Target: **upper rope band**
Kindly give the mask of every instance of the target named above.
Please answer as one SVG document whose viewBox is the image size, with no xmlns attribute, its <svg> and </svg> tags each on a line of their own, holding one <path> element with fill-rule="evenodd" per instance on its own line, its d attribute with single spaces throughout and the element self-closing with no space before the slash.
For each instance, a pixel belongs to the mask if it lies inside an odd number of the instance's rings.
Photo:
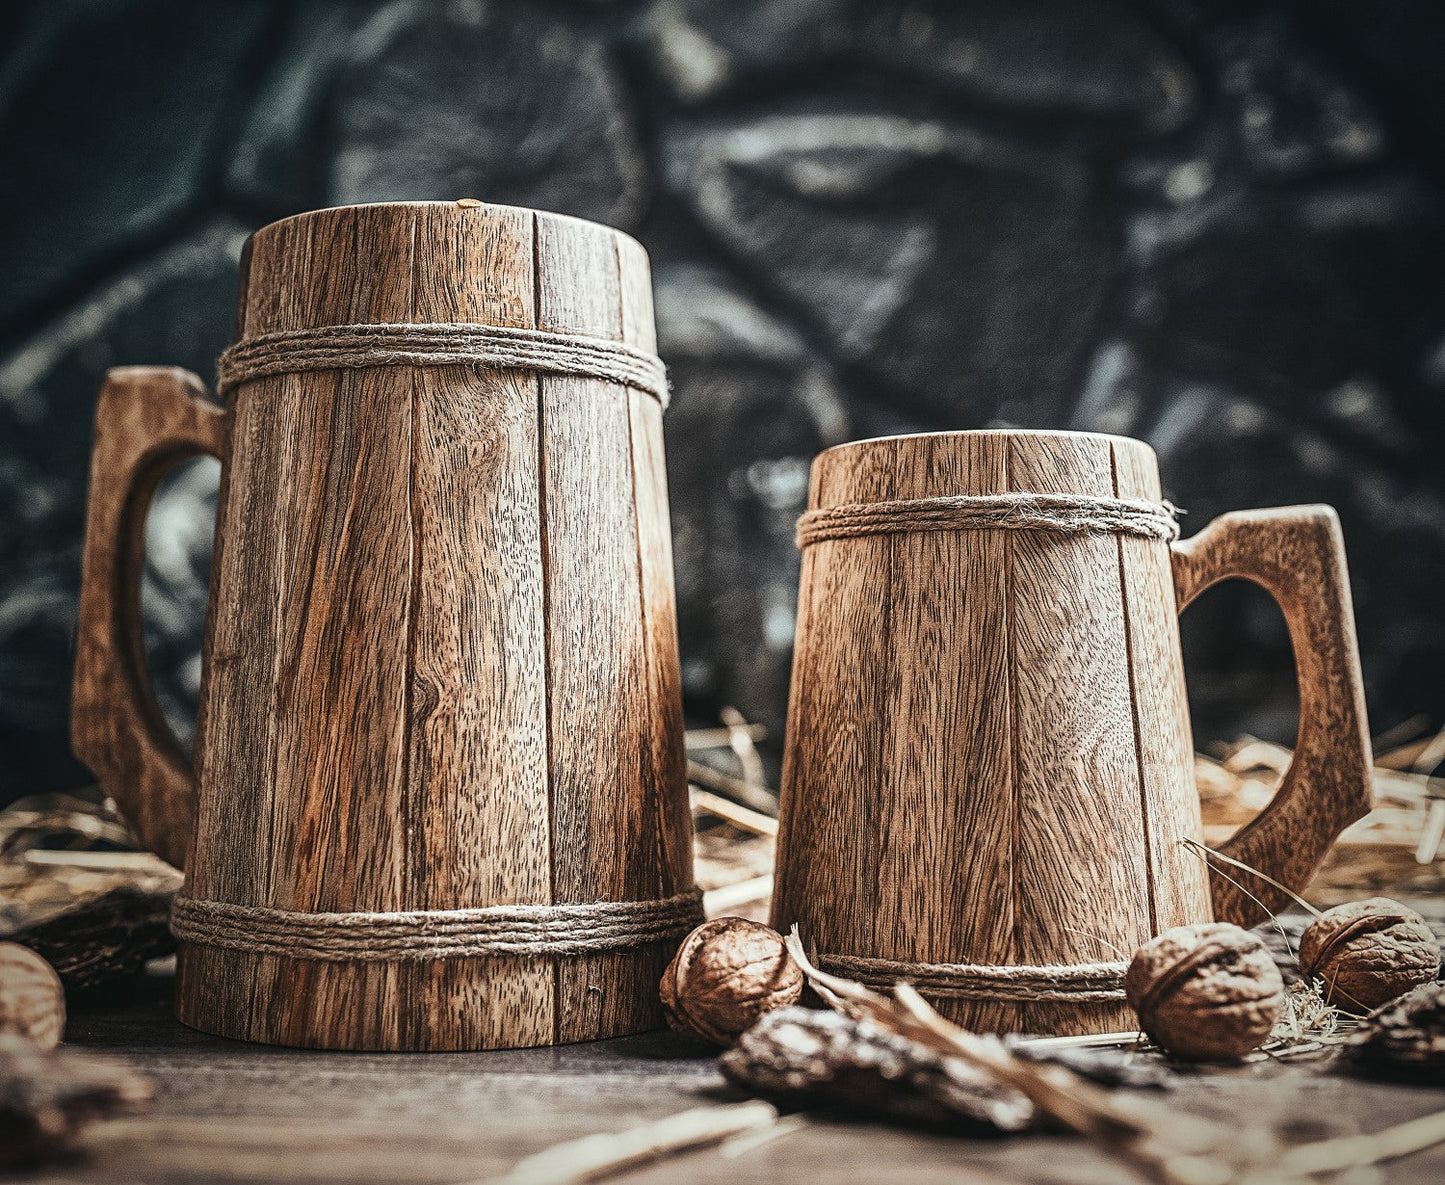
<svg viewBox="0 0 1445 1185">
<path fill-rule="evenodd" d="M 286 910 L 177 896 L 172 905 L 171 931 L 177 939 L 200 945 L 319 961 L 384 961 L 508 955 L 575 955 L 630 948 L 665 939 L 679 939 L 703 920 L 700 889 L 657 900 L 548 905 L 504 905 L 468 909 L 383 912 L 311 912 Z"/>
<path fill-rule="evenodd" d="M 657 355 L 619 341 L 521 328 L 458 323 L 434 324 L 382 324 L 337 325 L 263 334 L 241 340 L 224 351 L 218 362 L 218 390 L 223 395 L 250 379 L 305 371 L 409 365 L 430 366 L 474 365 L 586 377 L 620 384 L 651 394 L 665 409 L 669 398 L 665 367 Z"/>
<path fill-rule="evenodd" d="M 933 998 L 982 1001 L 1098 1003 L 1124 1001 L 1123 977 L 1128 966 L 1122 962 L 1038 965 L 931 964 L 836 955 L 818 957 L 820 967 L 878 989 L 887 989 L 904 979 L 922 994 Z"/>
<path fill-rule="evenodd" d="M 810 510 L 798 519 L 795 539 L 799 550 L 820 541 L 895 533 L 998 529 L 1041 530 L 1067 534 L 1098 533 L 1127 534 L 1170 543 L 1180 536 L 1172 504 L 1100 496 L 1021 493 L 991 495 L 960 495 L 849 504 Z"/>
</svg>

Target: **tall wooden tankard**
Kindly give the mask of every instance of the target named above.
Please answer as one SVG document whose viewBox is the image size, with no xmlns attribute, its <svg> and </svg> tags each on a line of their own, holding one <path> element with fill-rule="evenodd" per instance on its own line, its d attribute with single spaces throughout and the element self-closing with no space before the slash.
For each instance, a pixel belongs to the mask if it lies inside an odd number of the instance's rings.
<svg viewBox="0 0 1445 1185">
<path fill-rule="evenodd" d="M 1284 896 L 1264 882 L 1223 865 L 1214 874 L 1179 841 L 1199 834 L 1200 819 L 1176 613 L 1207 587 L 1230 576 L 1255 580 L 1277 599 L 1288 623 L 1300 677 L 1300 728 L 1294 763 L 1272 803 L 1223 850 L 1295 890 L 1308 880 L 1339 831 L 1370 809 L 1370 754 L 1342 540 L 1334 511 L 1322 505 L 1228 513 L 1182 544 L 1161 493 L 1154 452 L 1135 439 L 1065 432 L 984 431 L 908 436 L 840 445 L 815 459 L 808 511 L 798 525 L 803 562 L 784 775 L 773 924 L 797 924 L 825 966 L 877 984 L 908 977 L 952 1019 L 980 1030 L 1085 1033 L 1135 1028 L 1122 996 L 1123 959 L 1162 928 L 1214 919 L 1253 924 Z"/>
<path fill-rule="evenodd" d="M 692 877 L 661 417 L 667 389 L 655 357 L 647 256 L 630 237 L 581 220 L 467 201 L 346 207 L 287 218 L 252 235 L 243 261 L 237 343 L 221 361 L 222 408 L 183 370 L 129 367 L 110 373 L 97 412 L 74 697 L 73 743 L 148 845 L 187 872 L 172 922 L 179 941 L 178 1016 L 199 1029 L 251 1040 L 327 1048 L 458 1049 L 536 1045 L 630 1033 L 659 1023 L 656 982 L 677 938 L 701 917 Z M 194 773 L 161 722 L 146 680 L 136 598 L 145 509 L 160 475 L 180 456 L 217 455 L 222 475 Z"/>
</svg>

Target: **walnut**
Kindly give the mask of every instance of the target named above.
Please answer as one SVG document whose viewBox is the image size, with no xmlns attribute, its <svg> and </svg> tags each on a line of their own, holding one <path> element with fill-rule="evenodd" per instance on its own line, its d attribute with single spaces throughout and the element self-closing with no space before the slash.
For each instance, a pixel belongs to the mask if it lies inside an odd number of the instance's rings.
<svg viewBox="0 0 1445 1185">
<path fill-rule="evenodd" d="M 60 978 L 47 961 L 26 947 L 13 943 L 0 943 L 0 1035 L 20 1036 L 44 1051 L 53 1048 L 62 1038 L 65 1021 L 65 997 Z"/>
<path fill-rule="evenodd" d="M 687 935 L 662 977 L 660 992 L 670 1028 L 721 1045 L 728 1045 L 767 1011 L 797 1002 L 803 987 L 803 974 L 789 954 L 780 935 L 763 925 L 733 916 L 707 921 Z"/>
<path fill-rule="evenodd" d="M 1241 1057 L 1265 1042 L 1283 1008 L 1285 995 L 1281 974 L 1263 942 L 1257 937 L 1230 923 L 1206 923 L 1168 929 L 1136 951 L 1125 978 L 1126 997 L 1138 1015 L 1142 1029 L 1161 1047 L 1178 1056 L 1194 1060 L 1229 1060 Z"/>
<path fill-rule="evenodd" d="M 1323 913 L 1306 927 L 1299 944 L 1299 964 L 1305 975 L 1319 978 L 1328 1002 L 1348 1011 L 1367 1012 L 1438 976 L 1441 953 L 1430 927 L 1420 915 L 1392 899 L 1377 897 L 1338 906 Z"/>
<path fill-rule="evenodd" d="M 1439 1083 L 1445 1073 L 1445 983 L 1435 982 L 1418 987 L 1364 1019 L 1346 1041 L 1346 1057 L 1362 1071 L 1387 1077 Z"/>
</svg>

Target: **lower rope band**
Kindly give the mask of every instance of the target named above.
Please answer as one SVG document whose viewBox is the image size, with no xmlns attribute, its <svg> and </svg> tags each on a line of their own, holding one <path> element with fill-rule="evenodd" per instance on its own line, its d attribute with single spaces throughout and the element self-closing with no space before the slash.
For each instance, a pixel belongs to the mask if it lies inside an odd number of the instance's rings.
<svg viewBox="0 0 1445 1185">
<path fill-rule="evenodd" d="M 878 989 L 887 989 L 904 979 L 922 994 L 931 998 L 981 1001 L 1095 1003 L 1124 1001 L 1123 977 L 1128 966 L 1123 962 L 1046 965 L 933 964 L 825 954 L 815 960 L 822 969 Z"/>
<path fill-rule="evenodd" d="M 683 936 L 703 920 L 701 890 L 695 889 L 659 900 L 549 905 L 501 905 L 474 909 L 327 913 L 293 911 L 177 896 L 172 906 L 171 930 L 176 939 L 195 944 L 306 960 L 359 962 L 515 955 L 569 956 L 625 949 Z"/>
<path fill-rule="evenodd" d="M 993 495 L 959 495 L 848 504 L 809 510 L 798 519 L 795 544 L 801 549 L 818 542 L 893 533 L 1003 529 L 1049 531 L 1064 534 L 1106 533 L 1131 535 L 1171 543 L 1179 537 L 1175 506 L 1165 503 L 1087 495 L 1006 493 Z"/>
<path fill-rule="evenodd" d="M 327 326 L 262 334 L 236 342 L 218 360 L 217 390 L 223 395 L 244 382 L 273 375 L 310 371 L 410 365 L 423 366 L 471 365 L 585 377 L 623 385 L 651 394 L 665 409 L 669 394 L 664 364 L 654 354 L 620 341 L 512 327 L 464 323 L 382 323 Z"/>
</svg>

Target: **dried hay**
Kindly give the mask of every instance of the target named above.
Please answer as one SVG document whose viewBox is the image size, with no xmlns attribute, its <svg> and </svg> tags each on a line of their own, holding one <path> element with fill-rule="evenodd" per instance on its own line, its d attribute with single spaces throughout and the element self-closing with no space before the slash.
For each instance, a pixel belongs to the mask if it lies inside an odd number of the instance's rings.
<svg viewBox="0 0 1445 1185">
<path fill-rule="evenodd" d="M 1381 893 L 1403 900 L 1445 895 L 1445 779 L 1433 775 L 1445 757 L 1445 729 L 1424 735 L 1424 720 L 1415 720 L 1376 739 L 1373 775 L 1376 809 L 1342 833 L 1303 896 L 1324 907 Z M 1288 747 L 1245 736 L 1215 756 L 1196 754 L 1196 775 L 1201 797 L 1204 841 L 1217 847 L 1270 802 L 1293 756 Z"/>
</svg>

